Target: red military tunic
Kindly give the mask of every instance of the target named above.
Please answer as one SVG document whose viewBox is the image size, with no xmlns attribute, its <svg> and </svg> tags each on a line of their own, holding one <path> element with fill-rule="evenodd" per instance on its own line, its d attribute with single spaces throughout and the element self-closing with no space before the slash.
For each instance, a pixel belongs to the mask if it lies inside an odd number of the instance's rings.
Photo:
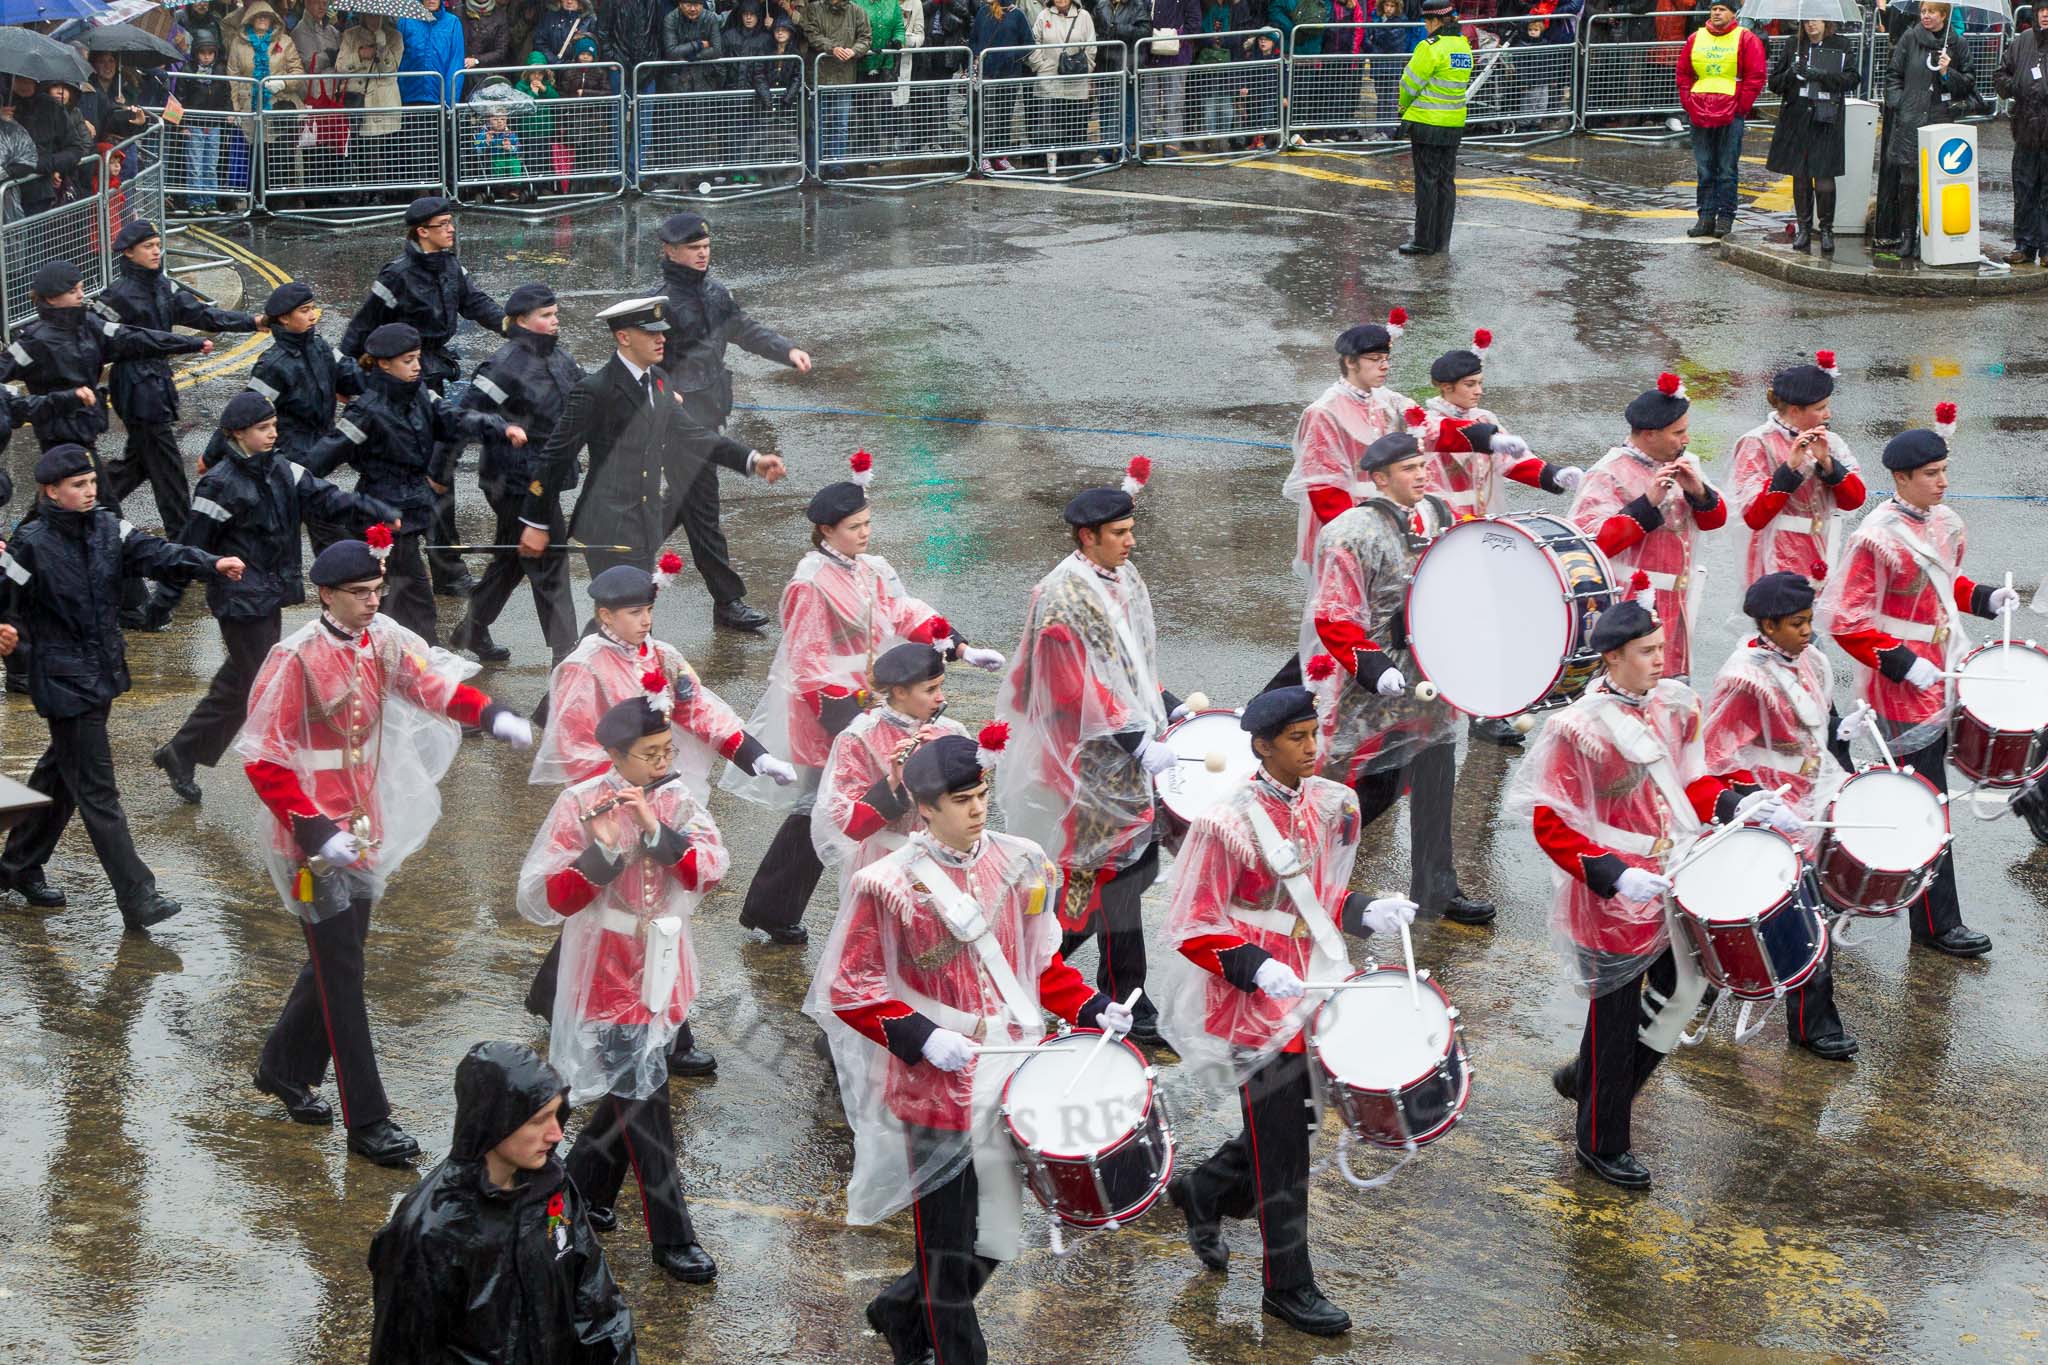
<svg viewBox="0 0 2048 1365">
<path fill-rule="evenodd" d="M 1820 647 L 1808 647 L 1795 658 L 1787 656 L 1757 637 L 1738 645 L 1715 678 L 1704 708 L 1704 751 L 1709 770 L 1732 782 L 1751 779 L 1774 790 L 1787 785 L 1786 802 L 1804 819 L 1817 820 L 1846 776 L 1827 748 L 1833 677 L 1828 659 Z"/>
<path fill-rule="evenodd" d="M 1727 519 L 1727 504 L 1716 489 L 1706 485 L 1710 503 L 1696 507 L 1681 488 L 1659 501 L 1653 496 L 1659 465 L 1633 446 L 1614 447 L 1586 474 L 1568 516 L 1581 531 L 1592 534 L 1625 585 L 1639 569 L 1648 576 L 1655 594 L 1654 611 L 1666 626 L 1665 677 L 1688 675 L 1692 664 L 1690 639 L 1698 611 L 1700 575 L 1695 569 L 1694 533 L 1719 529 Z"/>
<path fill-rule="evenodd" d="M 1821 478 L 1813 461 L 1796 471 L 1786 463 L 1797 434 L 1775 416 L 1739 439 L 1734 450 L 1734 496 L 1750 535 L 1745 557 L 1743 590 L 1766 574 L 1781 571 L 1795 572 L 1819 584 L 1833 571 L 1839 548 L 1841 513 L 1861 508 L 1868 493 L 1847 443 L 1831 432 L 1826 437 L 1840 476 L 1831 484 Z"/>
<path fill-rule="evenodd" d="M 1963 613 L 1988 614 L 1989 585 L 1978 585 L 1959 571 L 1966 547 L 1962 518 L 1943 503 L 1924 513 L 1893 497 L 1873 510 L 1850 540 L 1842 565 L 1825 588 L 1820 605 L 1834 640 L 1859 664 L 1857 693 L 1885 719 L 1903 727 L 1940 722 L 1948 708 L 1946 687 L 1916 688 L 1902 680 L 1914 657 L 1950 670 L 1968 645 L 1959 621 Z M 1890 675 L 1881 666 L 1890 658 Z"/>
<path fill-rule="evenodd" d="M 1440 395 L 1425 402 L 1425 430 L 1421 442 L 1427 459 L 1425 490 L 1442 498 L 1459 520 L 1487 517 L 1506 510 L 1504 480 L 1554 493 L 1563 491 L 1554 478 L 1557 466 L 1532 454 L 1509 456 L 1467 449 L 1456 452 L 1444 449 L 1446 422 L 1489 424 L 1505 433 L 1500 417 L 1483 407 L 1459 408 Z"/>
<path fill-rule="evenodd" d="M 1405 412 L 1412 405 L 1402 394 L 1384 386 L 1365 392 L 1339 379 L 1303 411 L 1293 438 L 1293 464 L 1282 494 L 1299 505 L 1296 572 L 1306 578 L 1312 569 L 1315 541 L 1322 527 L 1373 493 L 1371 481 L 1359 473 L 1358 462 L 1367 446 L 1380 436 L 1405 429 Z"/>
<path fill-rule="evenodd" d="M 676 701 L 670 716 L 680 749 L 703 748 L 701 761 L 687 763 L 693 793 L 702 801 L 710 753 L 731 760 L 749 741 L 739 717 L 716 693 L 703 684 L 679 649 L 651 638 L 632 648 L 598 631 L 585 638 L 556 667 L 550 679 L 548 724 L 536 753 L 530 781 L 543 784 L 579 783 L 610 768 L 610 758 L 596 739 L 596 724 L 610 707 L 631 697 L 646 695 L 644 676 L 658 670 L 668 678 Z"/>
</svg>

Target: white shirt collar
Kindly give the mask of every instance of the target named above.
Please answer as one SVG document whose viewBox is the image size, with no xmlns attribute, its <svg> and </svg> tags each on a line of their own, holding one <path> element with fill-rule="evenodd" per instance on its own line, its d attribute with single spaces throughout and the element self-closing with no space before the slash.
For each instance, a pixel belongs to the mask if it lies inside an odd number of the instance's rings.
<svg viewBox="0 0 2048 1365">
<path fill-rule="evenodd" d="M 628 372 L 635 384 L 644 387 L 644 378 L 649 371 L 645 368 L 637 366 L 625 356 L 623 352 L 617 352 L 616 357 L 621 364 Z"/>
</svg>

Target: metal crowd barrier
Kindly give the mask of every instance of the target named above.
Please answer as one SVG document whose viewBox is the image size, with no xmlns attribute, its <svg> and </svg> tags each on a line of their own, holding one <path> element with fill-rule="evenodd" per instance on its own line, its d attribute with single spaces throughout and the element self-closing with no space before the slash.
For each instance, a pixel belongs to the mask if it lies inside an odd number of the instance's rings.
<svg viewBox="0 0 2048 1365">
<path fill-rule="evenodd" d="M 1387 154 L 1406 149 L 1399 133 L 1398 85 L 1413 48 L 1426 31 L 1420 22 L 1327 25 L 1297 25 L 1289 34 L 1290 77 L 1286 129 L 1296 143 L 1314 142 L 1330 152 L 1356 155 Z"/>
<path fill-rule="evenodd" d="M 1982 122 L 1997 118 L 2001 105 L 1992 88 L 1992 78 L 2002 58 L 2005 46 L 2012 35 L 2007 31 L 1966 31 L 1961 37 L 1970 59 L 1976 91 L 1992 104 L 1991 112 L 1970 117 L 1961 121 Z M 1866 85 L 1867 97 L 1882 104 L 1891 84 L 1890 61 L 1892 46 L 1890 35 L 1880 27 L 1872 31 L 1868 52 Z"/>
<path fill-rule="evenodd" d="M 795 188 L 804 178 L 808 102 L 804 97 L 802 59 L 795 56 L 760 56 L 691 63 L 649 63 L 636 67 L 636 81 L 655 80 L 655 93 L 637 96 L 633 104 L 633 135 L 640 154 L 632 186 L 642 194 L 663 198 L 720 200 L 746 197 Z"/>
<path fill-rule="evenodd" d="M 0 224 L 0 335 L 34 315 L 30 284 L 36 269 L 53 260 L 68 260 L 79 269 L 86 298 L 95 297 L 113 277 L 113 240 L 124 224 L 138 219 L 164 223 L 164 126 L 155 124 L 87 160 L 66 178 L 69 183 L 95 183 L 94 192 L 35 214 Z M 132 171 L 123 177 L 118 168 L 130 163 Z M 23 182 L 12 182 L 10 197 Z"/>
<path fill-rule="evenodd" d="M 1593 120 L 1602 120 L 1601 135 L 1632 141 L 1669 141 L 1686 135 L 1662 125 L 1669 119 L 1684 117 L 1674 74 L 1685 39 L 1638 42 L 1607 41 L 1602 37 L 1616 32 L 1615 18 L 1625 23 L 1679 21 L 1705 23 L 1708 10 L 1657 13 L 1647 16 L 1595 16 L 1582 24 L 1584 52 L 1580 76 L 1579 127 L 1594 132 Z"/>
<path fill-rule="evenodd" d="M 104 191 L 101 197 L 105 205 L 104 239 L 109 245 L 109 279 L 112 273 L 111 243 L 127 223 L 144 220 L 161 228 L 166 219 L 166 175 L 164 125 L 156 123 L 109 149 L 105 160 Z"/>
<path fill-rule="evenodd" d="M 430 80 L 438 97 L 430 104 L 323 107 L 325 99 L 366 92 L 373 79 L 319 74 L 267 78 L 265 108 L 243 123 L 252 126 L 260 171 L 259 191 L 264 209 L 275 216 L 322 222 L 354 222 L 401 215 L 406 197 L 444 191 L 448 184 L 447 130 L 451 124 L 444 104 L 445 82 L 439 73 L 402 71 L 390 76 Z M 342 94 L 330 96 L 325 87 L 339 84 Z"/>
<path fill-rule="evenodd" d="M 1178 37 L 1182 57 L 1195 50 L 1187 65 L 1140 65 L 1135 73 L 1137 101 L 1136 157 L 1143 163 L 1198 162 L 1212 164 L 1252 158 L 1281 143 L 1286 133 L 1287 58 L 1277 30 L 1269 29 L 1220 31 Z M 1138 44 L 1141 62 L 1165 62 L 1149 41 Z M 1263 33 L 1275 43 L 1271 56 L 1259 55 L 1254 41 Z M 1205 52 L 1225 52 L 1224 59 L 1203 60 Z"/>
<path fill-rule="evenodd" d="M 621 197 L 626 187 L 624 144 L 626 98 L 620 91 L 621 67 L 614 62 L 470 69 L 462 73 L 461 100 L 450 110 L 453 126 L 453 196 L 461 205 L 538 215 Z M 526 89 L 535 72 L 555 89 L 564 75 L 600 72 L 606 93 L 540 98 Z"/>
<path fill-rule="evenodd" d="M 165 125 L 165 192 L 172 202 L 168 208 L 185 220 L 222 222 L 246 219 L 256 209 L 255 160 L 242 126 L 253 121 L 237 117 L 233 106 L 235 88 L 253 89 L 255 82 L 250 78 L 194 73 L 176 75 L 172 89 L 183 109 L 178 123 Z M 151 106 L 146 111 L 160 119 L 164 111 Z"/>
<path fill-rule="evenodd" d="M 869 188 L 909 188 L 962 178 L 974 170 L 972 82 L 940 73 L 956 65 L 964 68 L 973 56 L 965 47 L 918 48 L 916 61 L 898 64 L 896 76 L 848 85 L 820 85 L 813 67 L 815 163 L 821 177 L 843 184 Z"/>
<path fill-rule="evenodd" d="M 1113 169 L 1124 163 L 1130 134 L 1125 125 L 1125 76 L 1116 63 L 1125 55 L 1125 46 L 1114 41 L 987 48 L 975 59 L 975 144 L 985 174 L 1004 179 L 1070 180 Z M 1020 57 L 1027 70 L 1020 76 L 990 77 L 986 73 L 990 58 Z M 1068 53 L 1080 54 L 1088 64 L 1087 75 L 1058 75 L 1057 64 Z"/>
</svg>

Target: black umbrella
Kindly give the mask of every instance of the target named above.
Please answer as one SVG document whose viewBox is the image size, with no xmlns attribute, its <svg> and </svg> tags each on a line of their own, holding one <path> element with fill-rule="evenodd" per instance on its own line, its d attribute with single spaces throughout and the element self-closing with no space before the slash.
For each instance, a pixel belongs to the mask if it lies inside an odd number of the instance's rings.
<svg viewBox="0 0 2048 1365">
<path fill-rule="evenodd" d="M 18 76 L 40 82 L 60 82 L 77 86 L 84 86 L 90 79 L 90 70 L 75 50 L 26 28 L 8 26 L 0 28 L 0 74 Z"/>
<path fill-rule="evenodd" d="M 363 13 L 377 13 L 391 17 L 421 20 L 430 20 L 434 17 L 419 0 L 334 0 L 333 9 Z"/>
<path fill-rule="evenodd" d="M 124 64 L 140 68 L 161 66 L 180 61 L 183 55 L 169 42 L 128 23 L 115 23 L 90 29 L 84 36 L 84 45 L 89 53 L 108 52 L 120 54 Z"/>
</svg>

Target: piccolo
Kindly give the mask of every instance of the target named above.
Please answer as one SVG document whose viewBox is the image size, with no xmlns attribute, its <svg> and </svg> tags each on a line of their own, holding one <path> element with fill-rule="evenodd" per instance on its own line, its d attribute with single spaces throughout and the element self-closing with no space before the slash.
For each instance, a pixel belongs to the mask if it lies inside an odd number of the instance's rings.
<svg viewBox="0 0 2048 1365">
<path fill-rule="evenodd" d="M 589 810 L 579 814 L 579 821 L 585 823 L 611 810 L 622 803 L 623 797 L 616 794 L 605 799 Z M 677 780 L 680 776 L 679 772 L 671 772 L 646 784 L 641 789 L 643 794 L 651 792 L 668 783 Z"/>
</svg>

